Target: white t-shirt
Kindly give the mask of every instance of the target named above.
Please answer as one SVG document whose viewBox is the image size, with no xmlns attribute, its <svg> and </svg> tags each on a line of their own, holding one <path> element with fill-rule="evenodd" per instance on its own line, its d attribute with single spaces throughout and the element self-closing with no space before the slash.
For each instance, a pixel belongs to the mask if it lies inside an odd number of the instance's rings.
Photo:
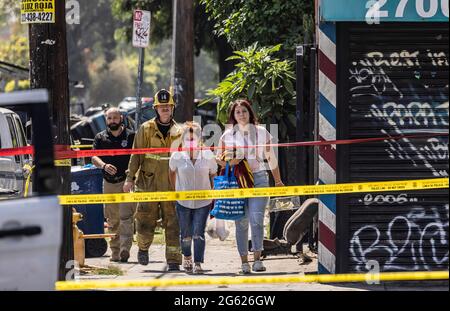
<svg viewBox="0 0 450 311">
<path fill-rule="evenodd" d="M 258 125 L 255 126 L 250 124 L 247 131 L 243 133 L 235 127 L 232 129 L 227 129 L 222 136 L 221 139 L 226 147 L 239 146 L 246 146 L 263 145 L 272 143 L 273 136 L 267 131 L 265 127 Z M 237 148 L 237 152 L 242 154 L 236 157 L 241 159 L 246 158 L 253 173 L 266 170 L 266 166 L 264 162 L 265 156 L 264 149 L 267 147 L 259 147 L 255 148 Z"/>
<path fill-rule="evenodd" d="M 209 150 L 203 150 L 199 152 L 198 157 L 195 162 L 195 164 L 193 164 L 187 151 L 179 152 L 174 152 L 171 156 L 169 162 L 169 166 L 172 171 L 176 171 L 176 181 L 175 190 L 178 191 L 203 190 L 211 190 L 210 174 L 216 174 L 218 166 L 217 165 L 214 154 Z M 179 200 L 178 203 L 187 208 L 195 209 L 207 206 L 212 203 L 212 200 Z"/>
</svg>

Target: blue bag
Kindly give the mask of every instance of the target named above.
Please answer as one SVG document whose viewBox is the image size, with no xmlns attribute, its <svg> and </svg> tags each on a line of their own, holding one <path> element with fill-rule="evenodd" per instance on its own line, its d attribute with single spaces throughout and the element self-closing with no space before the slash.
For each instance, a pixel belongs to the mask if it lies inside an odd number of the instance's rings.
<svg viewBox="0 0 450 311">
<path fill-rule="evenodd" d="M 216 199 L 215 201 L 213 210 L 209 213 L 213 216 L 218 219 L 231 220 L 237 220 L 241 218 L 245 215 L 245 211 L 246 199 Z M 227 162 L 224 175 L 215 177 L 214 180 L 214 190 L 229 189 L 238 189 L 239 185 L 238 181 L 234 173 L 234 166 L 230 176 L 229 163 Z"/>
</svg>

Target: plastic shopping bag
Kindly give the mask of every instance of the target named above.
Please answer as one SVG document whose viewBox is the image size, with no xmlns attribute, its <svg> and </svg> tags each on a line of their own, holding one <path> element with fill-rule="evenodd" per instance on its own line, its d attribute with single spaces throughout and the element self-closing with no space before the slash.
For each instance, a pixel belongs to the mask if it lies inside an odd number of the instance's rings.
<svg viewBox="0 0 450 311">
<path fill-rule="evenodd" d="M 214 207 L 210 214 L 216 218 L 220 219 L 231 220 L 237 220 L 241 218 L 245 215 L 245 199 L 216 199 L 214 203 Z M 218 176 L 214 178 L 214 189 L 218 190 L 227 189 L 239 189 L 239 184 L 236 177 L 234 173 L 234 166 L 230 174 L 229 163 L 227 162 L 225 170 L 225 174 L 222 176 Z"/>
<path fill-rule="evenodd" d="M 210 237 L 215 239 L 219 239 L 223 241 L 228 237 L 230 233 L 224 220 L 215 218 L 214 218 L 208 223 L 206 231 Z"/>
</svg>

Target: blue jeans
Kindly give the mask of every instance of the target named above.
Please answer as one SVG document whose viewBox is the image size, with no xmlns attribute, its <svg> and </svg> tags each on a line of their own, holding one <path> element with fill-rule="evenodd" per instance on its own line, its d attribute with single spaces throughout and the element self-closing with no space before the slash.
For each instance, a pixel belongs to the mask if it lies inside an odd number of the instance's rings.
<svg viewBox="0 0 450 311">
<path fill-rule="evenodd" d="M 264 217 L 265 209 L 269 199 L 268 197 L 263 197 L 259 198 L 251 198 L 247 199 L 247 205 L 245 208 L 245 217 L 235 221 L 236 229 L 236 239 L 238 251 L 240 256 L 244 256 L 248 255 L 248 232 L 249 224 L 250 222 L 251 231 L 252 251 L 254 252 L 263 250 L 264 229 Z M 269 177 L 267 171 L 261 171 L 254 174 L 254 187 L 256 188 L 269 187 Z"/>
<path fill-rule="evenodd" d="M 197 209 L 193 209 L 187 208 L 177 203 L 176 208 L 180 230 L 180 243 L 183 255 L 187 257 L 192 256 L 192 240 L 194 240 L 194 263 L 204 263 L 205 243 L 205 228 L 210 209 L 210 205 Z"/>
</svg>

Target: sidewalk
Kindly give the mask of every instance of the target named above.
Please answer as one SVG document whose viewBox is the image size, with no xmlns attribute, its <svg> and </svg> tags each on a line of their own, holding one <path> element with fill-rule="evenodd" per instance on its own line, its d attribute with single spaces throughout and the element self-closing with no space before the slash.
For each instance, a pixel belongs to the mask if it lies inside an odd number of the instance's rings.
<svg viewBox="0 0 450 311">
<path fill-rule="evenodd" d="M 223 242 L 206 236 L 206 247 L 205 262 L 202 266 L 207 272 L 203 275 L 194 275 L 183 272 L 165 272 L 164 245 L 151 245 L 150 252 L 150 263 L 146 266 L 142 266 L 137 263 L 137 246 L 134 244 L 131 250 L 131 256 L 128 263 L 111 263 L 109 259 L 110 251 L 104 257 L 98 258 L 86 259 L 85 265 L 106 268 L 113 266 L 118 267 L 123 271 L 123 275 L 100 275 L 88 274 L 79 276 L 81 280 L 140 280 L 186 278 L 233 277 L 237 277 L 240 266 L 240 261 L 234 239 L 234 234 L 232 234 Z M 207 285 L 203 286 L 184 286 L 153 288 L 129 288 L 124 290 L 189 291 L 193 290 L 210 291 L 224 291 L 229 290 L 240 291 L 359 291 L 374 290 L 378 291 L 391 290 L 448 290 L 448 287 L 410 287 L 401 286 L 387 287 L 383 285 L 352 284 L 330 284 L 308 283 L 300 283 L 296 284 L 269 284 L 214 286 Z M 313 261 L 301 266 L 301 260 L 293 255 L 280 255 L 267 257 L 263 260 L 268 271 L 259 273 L 252 273 L 251 276 L 277 276 L 292 275 L 317 272 L 317 256 L 309 252 L 309 256 L 313 257 Z M 229 230 L 234 233 L 234 227 Z"/>
</svg>

